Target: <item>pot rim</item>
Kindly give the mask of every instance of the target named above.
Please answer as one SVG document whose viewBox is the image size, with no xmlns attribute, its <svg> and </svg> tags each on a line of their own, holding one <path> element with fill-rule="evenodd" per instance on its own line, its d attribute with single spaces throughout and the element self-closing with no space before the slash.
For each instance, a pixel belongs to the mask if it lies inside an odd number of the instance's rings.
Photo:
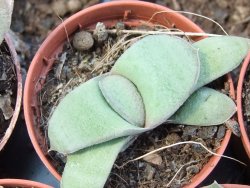
<svg viewBox="0 0 250 188">
<path fill-rule="evenodd" d="M 89 13 L 95 10 L 105 8 L 110 8 L 110 6 L 119 6 L 121 7 L 125 5 L 136 6 L 146 6 L 159 11 L 165 10 L 167 11 L 172 10 L 165 7 L 151 3 L 147 2 L 139 1 L 115 1 L 111 2 L 108 2 L 92 6 L 81 11 L 73 15 L 67 19 L 61 24 L 55 28 L 46 39 L 40 47 L 31 63 L 27 76 L 24 92 L 24 111 L 25 119 L 29 135 L 37 153 L 45 165 L 54 176 L 60 181 L 61 177 L 52 165 L 45 156 L 40 147 L 37 140 L 34 129 L 33 122 L 34 121 L 30 115 L 31 111 L 28 105 L 29 101 L 29 97 L 32 97 L 29 92 L 31 89 L 31 83 L 33 80 L 32 76 L 32 72 L 36 67 L 36 63 L 39 59 L 44 50 L 47 50 L 49 44 L 50 46 L 50 41 L 55 37 L 57 37 L 57 31 L 64 30 L 66 25 L 77 18 Z M 194 187 L 200 184 L 211 172 L 217 164 L 221 157 L 216 156 L 212 156 L 207 164 L 203 167 L 201 171 L 191 179 L 191 183 L 185 187 Z M 171 12 L 174 16 L 191 27 L 197 32 L 204 32 L 203 30 L 190 20 L 182 15 L 175 12 Z M 224 138 L 221 143 L 221 147 L 217 151 L 218 154 L 223 154 L 225 150 L 231 136 L 231 131 L 227 130 Z M 231 77 L 228 75 L 228 79 L 230 86 L 231 97 L 235 96 Z"/>
<path fill-rule="evenodd" d="M 250 186 L 249 185 L 235 184 L 222 184 L 223 188 L 250 188 Z"/>
<path fill-rule="evenodd" d="M 250 159 L 250 142 L 249 138 L 247 134 L 246 128 L 244 122 L 243 112 L 242 99 L 242 95 L 244 79 L 250 62 L 250 50 L 249 52 L 243 63 L 241 68 L 238 82 L 237 87 L 237 110 L 238 120 L 240 128 L 241 134 L 241 139 L 243 143 L 243 145 L 248 156 Z"/>
<path fill-rule="evenodd" d="M 5 186 L 11 186 L 26 187 L 42 188 L 54 188 L 50 186 L 42 183 L 29 180 L 17 179 L 0 179 L 0 185 Z"/>
<path fill-rule="evenodd" d="M 11 135 L 14 129 L 20 112 L 22 100 L 22 79 L 20 63 L 19 63 L 16 51 L 10 35 L 11 34 L 6 33 L 4 38 L 8 46 L 11 56 L 13 63 L 15 66 L 17 81 L 17 91 L 16 102 L 14 112 L 8 127 L 5 133 L 0 142 L 0 151 L 3 149 Z"/>
</svg>

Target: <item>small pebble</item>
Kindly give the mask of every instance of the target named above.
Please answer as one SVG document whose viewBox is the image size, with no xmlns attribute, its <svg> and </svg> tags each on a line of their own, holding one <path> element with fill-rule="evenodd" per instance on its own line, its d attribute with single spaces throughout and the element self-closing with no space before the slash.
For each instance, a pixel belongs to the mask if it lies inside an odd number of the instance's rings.
<svg viewBox="0 0 250 188">
<path fill-rule="evenodd" d="M 9 120 L 12 116 L 14 112 L 13 108 L 11 106 L 11 98 L 9 94 L 2 96 L 0 96 L 0 109 L 2 112 L 4 116 L 5 120 Z"/>
<path fill-rule="evenodd" d="M 222 139 L 225 135 L 226 130 L 225 126 L 221 125 L 223 126 L 220 126 L 217 132 L 217 137 L 218 139 Z"/>
<path fill-rule="evenodd" d="M 196 165 L 190 165 L 192 166 L 188 166 L 186 169 L 187 172 L 191 174 L 197 174 L 199 171 L 199 167 Z"/>
<path fill-rule="evenodd" d="M 200 145 L 196 144 L 192 144 L 191 148 L 192 146 L 192 151 L 194 151 L 198 153 L 206 153 L 207 151 Z M 206 143 L 203 139 L 199 138 L 194 141 L 197 142 L 198 142 L 202 144 L 206 147 L 207 147 Z"/>
<path fill-rule="evenodd" d="M 162 160 L 163 161 L 161 156 L 157 154 L 151 154 L 149 155 L 144 157 L 143 160 L 144 160 L 155 165 L 159 165 L 158 166 L 162 164 Z"/>
<path fill-rule="evenodd" d="M 147 180 L 152 180 L 155 174 L 156 170 L 155 168 L 150 165 L 147 165 L 145 171 L 145 175 Z"/>
<path fill-rule="evenodd" d="M 175 172 L 177 168 L 175 162 L 174 161 L 170 161 L 169 166 L 170 169 Z"/>
<path fill-rule="evenodd" d="M 239 137 L 241 136 L 241 134 L 238 122 L 234 120 L 229 120 L 225 122 L 226 127 L 231 130 L 233 134 Z"/>
<path fill-rule="evenodd" d="M 178 142 L 182 140 L 181 139 L 180 136 L 176 133 L 169 133 L 171 134 L 167 135 L 166 140 L 168 143 L 173 144 Z"/>
<path fill-rule="evenodd" d="M 103 42 L 108 38 L 108 34 L 106 30 L 106 27 L 103 23 L 99 22 L 96 24 L 96 27 L 93 34 L 94 36 L 94 37 L 98 43 L 102 43 Z"/>
<path fill-rule="evenodd" d="M 205 127 L 200 127 L 202 128 L 198 130 L 197 135 L 199 138 L 205 139 L 212 138 L 217 131 L 217 126 L 209 126 Z"/>
<path fill-rule="evenodd" d="M 59 1 L 54 1 L 52 4 L 52 8 L 55 13 L 62 17 L 63 16 L 67 13 L 67 9 L 65 1 L 61 0 Z"/>
<path fill-rule="evenodd" d="M 197 126 L 185 126 L 183 130 L 183 135 L 181 136 L 185 137 L 190 136 L 192 137 L 196 136 L 197 128 L 198 130 Z"/>
<path fill-rule="evenodd" d="M 79 0 L 69 0 L 67 3 L 67 7 L 69 12 L 74 13 L 78 11 L 82 8 L 82 2 Z"/>
<path fill-rule="evenodd" d="M 79 31 L 81 32 L 76 33 L 73 38 L 73 44 L 74 48 L 80 51 L 88 50 L 94 45 L 94 41 L 92 36 L 89 32 L 83 31 Z"/>
</svg>

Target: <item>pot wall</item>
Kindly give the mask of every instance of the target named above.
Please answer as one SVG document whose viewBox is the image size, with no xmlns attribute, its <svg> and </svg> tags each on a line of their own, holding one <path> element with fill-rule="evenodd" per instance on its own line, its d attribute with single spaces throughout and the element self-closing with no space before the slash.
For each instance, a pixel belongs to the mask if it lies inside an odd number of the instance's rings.
<svg viewBox="0 0 250 188">
<path fill-rule="evenodd" d="M 53 187 L 40 183 L 32 181 L 27 180 L 15 179 L 0 179 L 0 186 L 6 186 L 16 188 L 16 187 L 29 188 L 53 188 Z"/>
<path fill-rule="evenodd" d="M 243 85 L 246 72 L 250 62 L 250 51 L 245 59 L 242 65 L 241 71 L 240 72 L 239 79 L 237 87 L 237 108 L 238 120 L 240 128 L 241 134 L 241 139 L 246 152 L 250 160 L 250 144 L 249 137 L 248 137 L 245 125 L 244 117 L 243 115 L 242 98 Z"/>
</svg>

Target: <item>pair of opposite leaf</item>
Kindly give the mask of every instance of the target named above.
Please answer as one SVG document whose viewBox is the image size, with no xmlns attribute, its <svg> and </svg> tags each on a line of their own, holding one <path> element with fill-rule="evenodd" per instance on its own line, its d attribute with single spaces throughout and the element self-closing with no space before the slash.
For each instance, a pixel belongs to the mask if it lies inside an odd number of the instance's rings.
<svg viewBox="0 0 250 188">
<path fill-rule="evenodd" d="M 138 134 L 152 129 L 166 121 L 190 125 L 199 125 L 204 126 L 221 124 L 232 116 L 236 109 L 234 102 L 226 96 L 210 88 L 201 87 L 237 67 L 246 55 L 249 48 L 247 40 L 239 37 L 217 37 L 204 39 L 192 45 L 181 38 L 164 35 L 154 35 L 145 37 L 133 45 L 119 58 L 109 74 L 97 77 L 81 85 L 75 89 L 64 98 L 54 112 L 49 122 L 49 138 L 52 149 L 69 155 L 61 183 L 62 187 L 102 187 L 106 181 L 117 155 L 128 143 L 132 135 Z"/>
</svg>

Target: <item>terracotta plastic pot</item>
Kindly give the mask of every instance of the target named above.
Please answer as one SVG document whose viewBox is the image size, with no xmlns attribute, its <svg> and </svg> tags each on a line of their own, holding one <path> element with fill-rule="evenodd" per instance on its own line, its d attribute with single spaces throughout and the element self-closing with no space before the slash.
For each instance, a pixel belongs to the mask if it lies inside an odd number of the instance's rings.
<svg viewBox="0 0 250 188">
<path fill-rule="evenodd" d="M 4 39 L 7 44 L 9 50 L 11 55 L 12 61 L 15 67 L 15 71 L 17 79 L 17 85 L 16 102 L 14 112 L 9 125 L 6 131 L 4 136 L 1 138 L 0 143 L 0 151 L 1 151 L 7 142 L 16 124 L 17 119 L 19 115 L 22 99 L 22 81 L 21 70 L 20 65 L 18 60 L 16 51 L 14 46 L 11 40 L 11 38 L 9 34 L 6 34 Z"/>
<path fill-rule="evenodd" d="M 250 186 L 246 185 L 234 184 L 223 184 L 222 186 L 225 188 L 250 188 Z"/>
<path fill-rule="evenodd" d="M 56 28 L 47 38 L 41 46 L 34 58 L 30 66 L 27 76 L 24 94 L 24 108 L 25 118 L 29 134 L 36 151 L 43 162 L 52 174 L 59 180 L 61 177 L 53 166 L 51 162 L 46 156 L 47 148 L 44 148 L 45 139 L 39 131 L 39 107 L 37 94 L 42 87 L 46 77 L 54 62 L 54 59 L 61 50 L 63 44 L 73 33 L 82 28 L 93 26 L 98 22 L 103 22 L 107 25 L 113 25 L 118 21 L 122 21 L 131 25 L 137 25 L 150 19 L 154 13 L 161 11 L 171 11 L 168 8 L 158 5 L 146 2 L 136 1 L 114 1 L 93 6 L 77 13 L 69 18 Z M 174 26 L 181 30 L 188 32 L 203 32 L 198 26 L 185 17 L 177 13 L 168 13 L 166 14 L 158 14 L 151 19 L 151 23 L 156 23 L 170 27 Z M 200 172 L 193 178 L 191 184 L 187 187 L 194 187 L 200 184 L 212 171 L 220 159 L 221 157 L 213 156 Z M 227 131 L 219 149 L 217 151 L 218 154 L 223 154 L 231 136 L 231 132 Z M 234 91 L 231 78 L 229 79 L 231 95 L 234 97 Z M 193 38 L 197 40 L 201 38 Z"/>
<path fill-rule="evenodd" d="M 18 187 L 27 188 L 53 188 L 53 187 L 37 182 L 27 180 L 17 179 L 0 179 L 0 186 L 12 187 L 14 188 Z"/>
<path fill-rule="evenodd" d="M 237 106 L 238 120 L 240 127 L 241 135 L 241 139 L 243 143 L 243 145 L 248 156 L 250 159 L 250 143 L 248 135 L 246 129 L 244 121 L 243 113 L 242 102 L 242 96 L 243 84 L 246 72 L 250 62 L 250 51 L 245 59 L 241 68 L 241 69 L 238 82 L 237 89 Z"/>
</svg>

